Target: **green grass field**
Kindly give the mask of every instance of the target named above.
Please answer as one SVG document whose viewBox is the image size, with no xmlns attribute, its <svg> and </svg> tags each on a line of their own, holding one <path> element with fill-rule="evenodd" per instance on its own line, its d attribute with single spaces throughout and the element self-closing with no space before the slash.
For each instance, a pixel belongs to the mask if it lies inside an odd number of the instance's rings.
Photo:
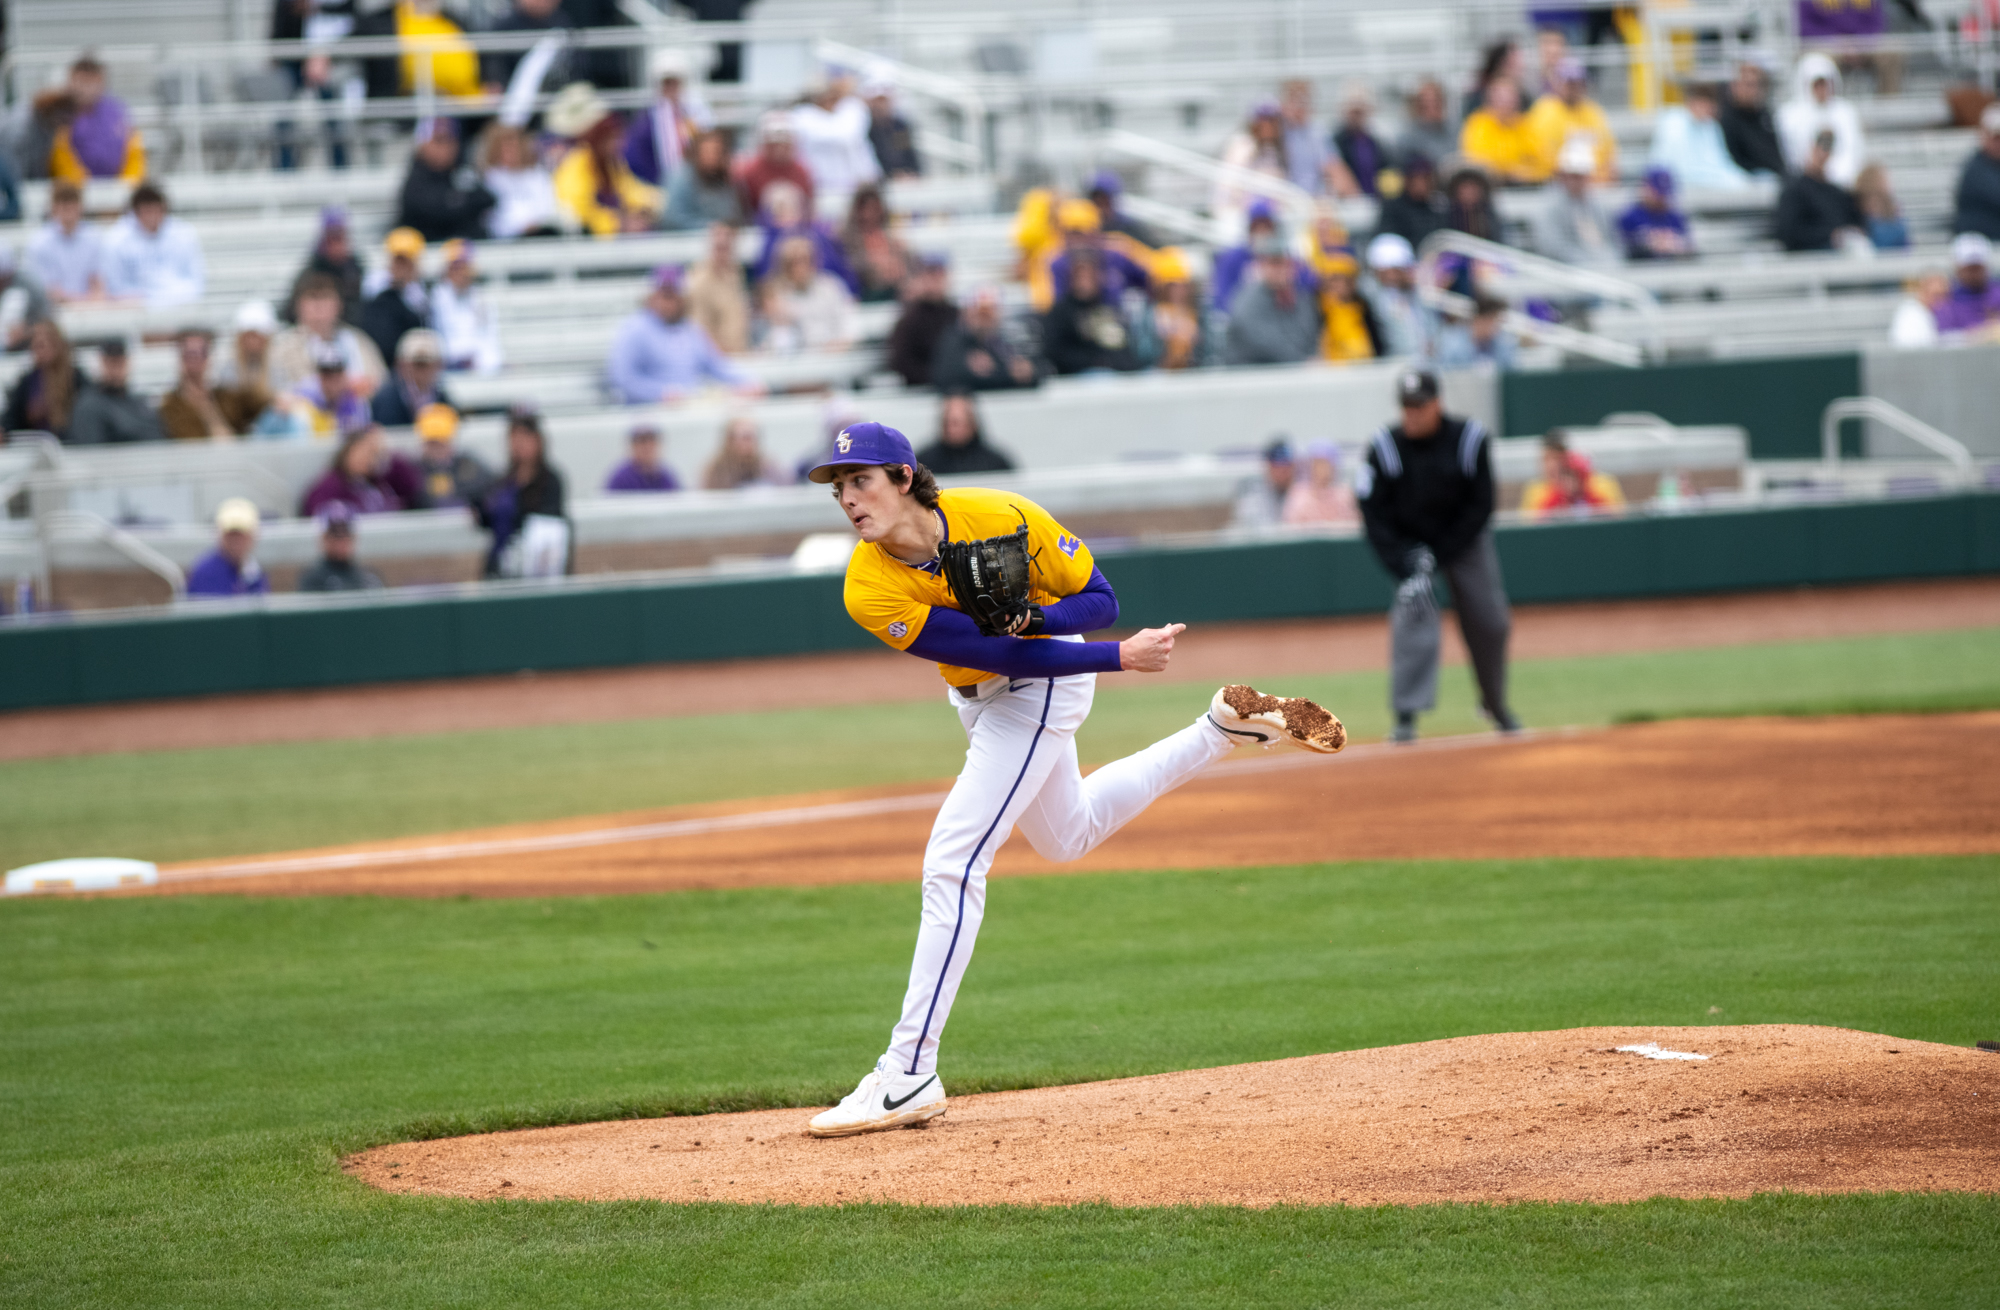
<svg viewBox="0 0 2000 1310">
<path fill-rule="evenodd" d="M 163 861 L 253 853 L 694 802 L 948 777 L 957 771 L 964 745 L 955 717 L 941 701 L 873 706 L 16 762 L 0 764 L 0 868 L 72 854 L 116 854 Z M 1704 714 L 1962 709 L 2000 706 L 2000 628 L 1517 663 L 1513 673 L 1516 707 L 1532 725 L 1604 724 L 1633 718 Z M 1086 763 L 1117 758 L 1189 720 L 1206 704 L 1204 687 L 1166 684 L 1105 691 L 1078 741 Z M 1277 679 L 1271 688 L 1318 698 L 1342 715 L 1359 741 L 1378 738 L 1388 729 L 1383 673 Z M 1428 734 L 1480 730 L 1468 674 L 1446 669 L 1439 711 L 1424 721 Z"/>
<path fill-rule="evenodd" d="M 843 1092 L 881 1047 L 903 979 L 917 901 L 913 887 L 874 885 L 566 900 L 434 901 L 214 898 L 0 902 L 7 979 L 0 1014 L 0 1304 L 39 1307 L 878 1305 L 1991 1305 L 2000 1198 L 1938 1195 L 1395 1209 L 803 1209 L 461 1202 L 377 1195 L 336 1171 L 340 1152 L 406 1135 L 719 1106 L 810 1104 Z M 1064 1082 L 1484 1032 L 1620 1023 L 1824 1022 L 1961 1045 L 2000 1031 L 2000 858 L 1363 864 L 1000 881 L 946 1046 L 944 1072 L 954 1090 Z"/>
</svg>

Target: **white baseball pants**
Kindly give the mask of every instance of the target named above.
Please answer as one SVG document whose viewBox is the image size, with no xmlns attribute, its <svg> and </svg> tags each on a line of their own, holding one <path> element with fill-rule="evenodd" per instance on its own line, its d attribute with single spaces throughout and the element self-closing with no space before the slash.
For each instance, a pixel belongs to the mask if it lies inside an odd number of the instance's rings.
<svg viewBox="0 0 2000 1310">
<path fill-rule="evenodd" d="M 1095 674 L 1029 681 L 996 678 L 980 684 L 981 696 L 969 703 L 951 695 L 969 739 L 966 763 L 937 816 L 925 853 L 920 930 L 902 1014 L 880 1066 L 901 1073 L 934 1072 L 940 1036 L 972 953 L 983 914 L 987 873 L 997 852 L 1017 825 L 1044 859 L 1069 862 L 1091 851 L 1149 805 L 1234 748 L 1232 742 L 1203 715 L 1195 723 L 1135 754 L 1081 776 L 1074 739 L 1094 699 Z"/>
</svg>

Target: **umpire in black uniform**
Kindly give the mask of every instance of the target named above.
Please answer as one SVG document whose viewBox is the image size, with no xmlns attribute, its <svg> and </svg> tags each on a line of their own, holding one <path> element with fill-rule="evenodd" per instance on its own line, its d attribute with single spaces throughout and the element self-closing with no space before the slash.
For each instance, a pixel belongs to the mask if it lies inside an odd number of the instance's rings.
<svg viewBox="0 0 2000 1310">
<path fill-rule="evenodd" d="M 1434 374 L 1410 369 L 1396 380 L 1402 422 L 1375 432 L 1355 487 L 1369 542 L 1399 585 L 1391 612 L 1391 705 L 1395 715 L 1394 742 L 1414 741 L 1416 715 L 1435 706 L 1442 625 L 1432 584 L 1438 571 L 1446 577 L 1480 692 L 1482 708 L 1500 732 L 1515 732 L 1521 728 L 1508 706 L 1506 651 L 1512 621 L 1490 524 L 1496 500 L 1487 433 L 1478 420 L 1444 415 Z"/>
</svg>

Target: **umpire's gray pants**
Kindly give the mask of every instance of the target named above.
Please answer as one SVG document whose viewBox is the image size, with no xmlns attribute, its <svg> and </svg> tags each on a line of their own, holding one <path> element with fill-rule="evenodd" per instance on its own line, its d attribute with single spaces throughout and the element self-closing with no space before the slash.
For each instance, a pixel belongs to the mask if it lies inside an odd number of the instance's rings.
<svg viewBox="0 0 2000 1310">
<path fill-rule="evenodd" d="M 1491 528 L 1487 528 L 1456 561 L 1439 567 L 1447 582 L 1486 712 L 1496 716 L 1507 708 L 1506 650 L 1511 628 L 1511 617 Z M 1401 607 L 1391 607 L 1391 707 L 1397 714 L 1429 711 L 1435 707 L 1441 639 L 1441 620 L 1435 609 L 1424 615 L 1410 615 Z"/>
</svg>

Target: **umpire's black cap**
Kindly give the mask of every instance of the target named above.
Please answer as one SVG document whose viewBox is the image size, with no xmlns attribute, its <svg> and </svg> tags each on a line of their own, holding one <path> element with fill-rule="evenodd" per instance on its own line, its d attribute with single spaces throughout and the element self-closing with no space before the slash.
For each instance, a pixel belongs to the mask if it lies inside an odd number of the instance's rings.
<svg viewBox="0 0 2000 1310">
<path fill-rule="evenodd" d="M 1396 384 L 1397 399 L 1400 405 L 1407 408 L 1416 407 L 1437 399 L 1439 395 L 1439 384 L 1436 376 L 1431 371 L 1420 369 L 1407 369 L 1399 375 Z"/>
</svg>

